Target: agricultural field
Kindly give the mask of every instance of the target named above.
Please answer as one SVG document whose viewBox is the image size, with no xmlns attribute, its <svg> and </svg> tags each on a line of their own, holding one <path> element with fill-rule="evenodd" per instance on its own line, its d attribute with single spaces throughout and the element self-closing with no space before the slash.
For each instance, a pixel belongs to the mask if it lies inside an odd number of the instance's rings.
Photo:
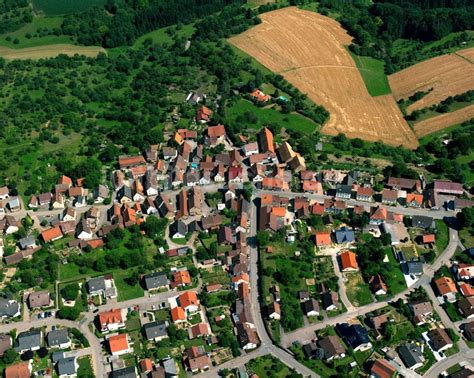
<svg viewBox="0 0 474 378">
<path fill-rule="evenodd" d="M 391 89 L 389 85 L 387 77 L 384 71 L 384 62 L 373 58 L 368 56 L 360 56 L 356 55 L 351 52 L 351 55 L 357 66 L 361 74 L 368 91 L 371 96 L 378 96 L 387 94 L 391 93 Z"/>
<path fill-rule="evenodd" d="M 414 123 L 414 128 L 416 135 L 420 138 L 427 135 L 441 130 L 447 127 L 464 122 L 474 117 L 474 104 L 459 109 L 452 112 L 447 113 L 439 115 L 419 121 Z M 474 81 L 474 75 L 473 78 Z"/>
<path fill-rule="evenodd" d="M 18 49 L 13 49 L 0 46 L 0 57 L 1 57 L 7 60 L 13 60 L 17 59 L 21 60 L 28 59 L 34 59 L 50 58 L 58 56 L 60 54 L 64 54 L 69 56 L 73 56 L 77 54 L 86 56 L 87 57 L 96 57 L 101 52 L 107 52 L 102 47 L 90 46 L 77 46 L 69 44 L 56 44 L 54 45 L 50 45 Z"/>
<path fill-rule="evenodd" d="M 448 97 L 463 93 L 474 88 L 474 48 L 469 48 L 450 54 L 444 55 L 430 59 L 407 68 L 391 75 L 388 78 L 393 94 L 397 100 L 407 98 L 417 92 L 432 90 L 420 99 L 411 104 L 407 108 L 407 113 L 437 104 Z M 447 126 L 452 125 L 453 123 L 445 125 Z"/>
<path fill-rule="evenodd" d="M 105 4 L 106 0 L 41 0 L 32 0 L 33 8 L 35 12 L 44 14 L 49 16 L 52 15 L 62 15 L 85 11 L 86 10 L 93 6 L 100 6 Z"/>
<path fill-rule="evenodd" d="M 323 105 L 331 114 L 329 121 L 322 127 L 322 132 L 331 135 L 343 133 L 350 137 L 357 137 L 370 141 L 378 141 L 397 146 L 401 145 L 413 149 L 419 145 L 415 135 L 405 120 L 393 97 L 389 94 L 373 97 L 369 93 L 359 70 L 346 48 L 351 42 L 351 38 L 343 28 L 334 20 L 316 13 L 289 7 L 261 15 L 263 23 L 229 40 L 234 45 L 250 55 L 272 71 L 281 75 L 316 103 Z"/>
</svg>

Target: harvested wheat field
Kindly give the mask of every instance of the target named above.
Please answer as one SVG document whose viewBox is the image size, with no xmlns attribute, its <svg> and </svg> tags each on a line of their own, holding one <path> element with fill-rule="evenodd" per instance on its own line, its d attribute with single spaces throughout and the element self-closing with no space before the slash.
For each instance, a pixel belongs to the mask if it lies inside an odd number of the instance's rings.
<svg viewBox="0 0 474 378">
<path fill-rule="evenodd" d="M 231 43 L 253 57 L 274 72 L 279 73 L 313 101 L 326 107 L 331 114 L 329 121 L 322 127 L 322 132 L 331 135 L 343 133 L 352 138 L 358 137 L 370 141 L 379 141 L 396 146 L 401 145 L 413 149 L 419 145 L 414 133 L 404 119 L 393 97 L 389 95 L 371 97 L 355 64 L 345 46 L 350 44 L 351 38 L 338 22 L 330 18 L 311 12 L 291 7 L 262 14 L 263 23 L 229 40 Z"/>
<path fill-rule="evenodd" d="M 21 59 L 19 60 L 49 58 L 55 57 L 60 54 L 65 54 L 69 56 L 73 56 L 76 54 L 84 55 L 88 57 L 96 57 L 101 52 L 107 53 L 105 49 L 101 47 L 91 46 L 79 46 L 67 44 L 58 44 L 54 45 L 48 45 L 29 48 L 17 49 L 11 49 L 6 47 L 0 46 L 0 57 L 1 57 L 7 60 Z"/>
<path fill-rule="evenodd" d="M 461 123 L 474 117 L 474 105 L 470 105 L 465 107 L 449 113 L 447 113 L 414 123 L 414 127 L 416 135 L 420 138 L 426 135 L 440 130 L 447 127 Z"/>
<path fill-rule="evenodd" d="M 433 90 L 425 96 L 408 107 L 406 112 L 410 113 L 415 110 L 421 109 L 438 103 L 450 96 L 463 93 L 474 88 L 474 48 L 469 48 L 455 53 L 444 55 L 427 60 L 393 74 L 388 77 L 392 92 L 396 99 L 407 98 L 415 93 L 419 91 L 428 91 L 431 87 Z"/>
</svg>

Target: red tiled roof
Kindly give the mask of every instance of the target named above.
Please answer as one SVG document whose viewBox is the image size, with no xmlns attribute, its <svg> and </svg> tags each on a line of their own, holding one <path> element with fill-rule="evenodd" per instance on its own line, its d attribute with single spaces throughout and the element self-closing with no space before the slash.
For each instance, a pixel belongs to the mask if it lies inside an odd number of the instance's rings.
<svg viewBox="0 0 474 378">
<path fill-rule="evenodd" d="M 63 235 L 60 227 L 58 226 L 51 228 L 42 232 L 41 235 L 42 239 L 47 243 L 47 242 L 55 240 L 61 238 Z"/>
<path fill-rule="evenodd" d="M 390 378 L 395 374 L 396 370 L 389 362 L 384 359 L 379 359 L 377 360 L 376 360 L 372 367 L 371 371 L 373 375 L 379 378 Z"/>
<path fill-rule="evenodd" d="M 119 159 L 119 164 L 120 168 L 127 168 L 133 166 L 144 164 L 146 163 L 144 158 L 140 155 L 136 155 L 138 156 L 120 156 Z"/>
<path fill-rule="evenodd" d="M 5 378 L 30 378 L 30 373 L 29 364 L 26 360 L 25 362 L 19 363 L 6 367 L 4 374 L 5 374 Z"/>
<path fill-rule="evenodd" d="M 178 306 L 171 309 L 171 314 L 172 320 L 173 322 L 182 321 L 186 320 L 186 316 L 185 312 L 182 308 Z"/>
<path fill-rule="evenodd" d="M 342 270 L 349 269 L 358 269 L 358 264 L 356 258 L 356 254 L 350 251 L 348 251 L 341 253 L 340 256 Z"/>
<path fill-rule="evenodd" d="M 209 126 L 207 129 L 207 135 L 212 138 L 218 138 L 223 136 L 226 135 L 226 131 L 224 125 L 219 125 L 215 126 Z"/>
<path fill-rule="evenodd" d="M 114 353 L 122 351 L 129 349 L 129 345 L 127 337 L 127 334 L 117 334 L 119 335 L 111 336 L 108 340 L 109 348 L 112 354 L 113 353 Z"/>
<path fill-rule="evenodd" d="M 199 305 L 199 301 L 196 292 L 192 291 L 189 291 L 184 293 L 179 296 L 179 302 L 181 305 L 181 307 L 185 308 L 192 305 Z"/>
<path fill-rule="evenodd" d="M 422 239 L 424 244 L 430 243 L 434 243 L 435 241 L 435 235 L 433 234 L 425 234 L 427 235 L 423 235 Z"/>
<path fill-rule="evenodd" d="M 118 323 L 122 323 L 123 321 L 122 313 L 120 309 L 114 309 L 109 311 L 105 312 L 99 314 L 99 321 L 101 325 L 105 325 Z"/>
<path fill-rule="evenodd" d="M 450 277 L 441 277 L 434 281 L 439 293 L 442 295 L 445 295 L 451 293 L 456 293 L 458 292 L 455 285 L 453 281 Z"/>
<path fill-rule="evenodd" d="M 331 240 L 330 232 L 328 231 L 318 231 L 320 232 L 316 232 L 315 236 L 316 240 L 316 246 L 328 246 L 332 243 Z"/>
</svg>

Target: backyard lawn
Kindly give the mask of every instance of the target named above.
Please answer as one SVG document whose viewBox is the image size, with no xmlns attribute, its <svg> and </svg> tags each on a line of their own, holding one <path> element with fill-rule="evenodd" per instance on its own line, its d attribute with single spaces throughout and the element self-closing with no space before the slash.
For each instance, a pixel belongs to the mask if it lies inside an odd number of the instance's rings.
<svg viewBox="0 0 474 378">
<path fill-rule="evenodd" d="M 447 246 L 449 242 L 449 232 L 448 227 L 444 221 L 440 220 L 436 220 L 436 225 L 437 229 L 436 236 L 436 242 L 437 254 L 442 253 Z"/>
<path fill-rule="evenodd" d="M 389 289 L 392 295 L 398 294 L 407 288 L 405 279 L 401 270 L 400 265 L 396 260 L 393 251 L 391 247 L 386 249 L 386 255 L 388 256 L 389 262 L 391 269 L 388 273 L 384 274 L 384 278 Z"/>
<path fill-rule="evenodd" d="M 301 377 L 301 375 L 297 374 L 289 368 L 278 359 L 271 355 L 264 355 L 266 356 L 259 357 L 248 362 L 246 365 L 247 368 L 260 377 L 273 377 L 277 378 L 292 377 Z"/>
<path fill-rule="evenodd" d="M 130 275 L 130 273 L 126 271 L 118 271 L 113 274 L 115 283 L 118 293 L 118 301 L 124 301 L 136 298 L 143 297 L 144 295 L 144 291 L 139 282 L 133 285 L 126 282 L 126 280 Z"/>
<path fill-rule="evenodd" d="M 235 122 L 240 116 L 244 116 L 244 114 L 249 113 L 256 117 L 256 123 L 250 126 L 258 129 L 267 125 L 278 125 L 285 128 L 309 134 L 316 130 L 318 126 L 311 120 L 296 113 L 284 114 L 277 110 L 272 108 L 262 108 L 258 107 L 247 100 L 242 99 L 235 102 L 227 111 L 228 117 Z"/>
<path fill-rule="evenodd" d="M 88 378 L 94 376 L 91 364 L 90 357 L 86 356 L 78 359 L 78 365 L 79 365 L 77 373 L 77 377 L 80 378 Z"/>
<path fill-rule="evenodd" d="M 369 304 L 373 302 L 372 295 L 368 284 L 364 282 L 362 275 L 359 273 L 350 273 L 346 275 L 347 279 L 346 286 L 346 290 L 349 301 L 355 306 L 361 306 Z"/>
</svg>

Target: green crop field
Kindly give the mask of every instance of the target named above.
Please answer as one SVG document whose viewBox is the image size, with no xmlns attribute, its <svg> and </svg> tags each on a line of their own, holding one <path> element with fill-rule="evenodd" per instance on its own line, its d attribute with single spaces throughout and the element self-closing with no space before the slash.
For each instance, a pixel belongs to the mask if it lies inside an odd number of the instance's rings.
<svg viewBox="0 0 474 378">
<path fill-rule="evenodd" d="M 378 96 L 387 94 L 392 93 L 386 76 L 384 70 L 384 62 L 367 56 L 360 56 L 353 54 L 351 51 L 350 53 L 355 63 L 361 74 L 368 91 L 371 96 Z"/>
<path fill-rule="evenodd" d="M 33 6 L 36 12 L 40 12 L 44 14 L 49 16 L 56 15 L 62 15 L 75 13 L 84 11 L 93 6 L 98 6 L 106 4 L 106 0 L 33 0 Z"/>
</svg>

